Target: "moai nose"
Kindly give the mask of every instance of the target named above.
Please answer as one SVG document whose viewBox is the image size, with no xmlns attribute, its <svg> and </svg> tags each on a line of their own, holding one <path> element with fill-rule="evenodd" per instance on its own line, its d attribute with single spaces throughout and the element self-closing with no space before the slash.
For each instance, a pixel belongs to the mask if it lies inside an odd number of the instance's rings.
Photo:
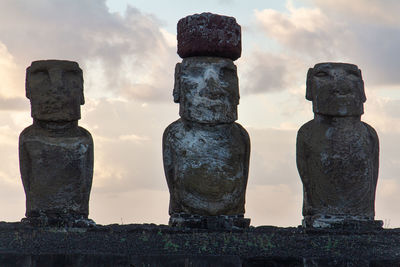
<svg viewBox="0 0 400 267">
<path fill-rule="evenodd" d="M 333 90 L 332 90 L 335 94 L 344 95 L 348 94 L 351 92 L 351 88 L 348 84 L 346 80 L 346 73 L 341 70 L 334 70 L 336 71 L 332 71 L 331 75 L 333 80 Z"/>
<path fill-rule="evenodd" d="M 63 70 L 56 69 L 52 69 L 54 70 L 49 70 L 49 74 L 52 87 L 52 88 L 57 90 L 58 89 L 63 86 L 62 71 Z"/>
<path fill-rule="evenodd" d="M 206 86 L 199 95 L 204 96 L 214 100 L 219 98 L 221 95 L 220 89 L 219 89 L 221 81 L 219 80 L 218 73 L 217 73 L 213 70 L 207 70 L 204 75 L 204 79 L 206 82 Z"/>
<path fill-rule="evenodd" d="M 200 95 L 207 97 L 214 100 L 218 99 L 221 95 L 218 88 L 218 82 L 213 78 L 212 78 L 207 81 L 206 86 Z"/>
<path fill-rule="evenodd" d="M 344 76 L 345 75 L 338 75 L 337 77 L 336 75 L 335 82 L 336 92 L 341 95 L 346 95 L 351 93 L 352 91 L 351 85 L 348 82 Z"/>
</svg>

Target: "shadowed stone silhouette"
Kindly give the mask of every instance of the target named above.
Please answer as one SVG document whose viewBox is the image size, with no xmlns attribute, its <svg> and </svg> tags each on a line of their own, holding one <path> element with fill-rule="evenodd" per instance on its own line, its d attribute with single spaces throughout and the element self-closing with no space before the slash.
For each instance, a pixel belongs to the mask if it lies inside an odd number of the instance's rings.
<svg viewBox="0 0 400 267">
<path fill-rule="evenodd" d="M 313 102 L 314 119 L 303 125 L 298 132 L 297 139 L 297 166 L 303 185 L 304 196 L 303 207 L 303 225 L 307 227 L 324 228 L 368 227 L 377 228 L 382 226 L 382 221 L 374 221 L 374 206 L 379 164 L 379 142 L 377 134 L 372 127 L 360 120 L 364 111 L 363 104 L 366 100 L 361 72 L 356 65 L 341 63 L 320 63 L 309 69 L 307 76 L 306 98 Z"/>
<path fill-rule="evenodd" d="M 167 127 L 163 136 L 163 157 L 165 173 L 170 193 L 170 226 L 176 226 L 203 228 L 238 228 L 248 227 L 250 220 L 244 218 L 245 194 L 248 176 L 250 147 L 249 136 L 243 127 L 237 123 L 237 106 L 239 102 L 239 92 L 237 70 L 231 58 L 214 49 L 211 58 L 210 53 L 192 47 L 191 52 L 193 56 L 185 57 L 182 62 L 177 64 L 175 70 L 175 84 L 173 94 L 175 102 L 180 104 L 179 114 L 181 118 Z M 216 27 L 241 29 L 234 19 L 209 13 L 205 13 L 184 18 L 178 24 L 178 49 L 193 27 L 196 34 L 203 29 L 207 29 L 200 39 L 212 42 L 212 38 L 207 39 L 208 35 L 214 35 Z M 183 21 L 189 21 L 189 28 L 180 27 Z M 214 25 L 215 21 L 230 23 L 230 25 Z M 195 43 L 199 36 L 195 35 L 190 41 Z M 232 48 L 236 51 L 241 48 L 238 43 Z M 222 30 L 221 40 L 225 40 L 223 34 L 231 34 Z M 202 17 L 202 27 L 193 22 L 199 21 Z M 180 32 L 182 28 L 186 31 L 186 35 Z M 236 39 L 240 39 L 239 31 Z M 214 47 L 212 43 L 208 47 Z"/>
<path fill-rule="evenodd" d="M 78 126 L 78 121 L 81 117 L 80 106 L 84 104 L 83 85 L 83 78 L 82 71 L 76 62 L 57 60 L 32 61 L 31 66 L 27 68 L 26 79 L 26 95 L 31 103 L 31 115 L 33 119 L 33 124 L 25 129 L 20 135 L 19 144 L 19 156 L 21 176 L 26 196 L 26 217 L 23 221 L 42 226 L 48 225 L 63 226 L 83 226 L 94 225 L 93 221 L 88 219 L 88 208 L 93 172 L 93 141 L 89 132 L 83 128 Z"/>
</svg>

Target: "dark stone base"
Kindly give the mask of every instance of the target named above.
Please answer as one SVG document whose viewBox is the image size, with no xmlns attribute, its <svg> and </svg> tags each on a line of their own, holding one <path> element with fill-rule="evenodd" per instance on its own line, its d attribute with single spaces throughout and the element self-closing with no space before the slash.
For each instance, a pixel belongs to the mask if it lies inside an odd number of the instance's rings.
<svg viewBox="0 0 400 267">
<path fill-rule="evenodd" d="M 43 214 L 39 216 L 34 216 L 22 218 L 21 221 L 23 223 L 29 224 L 36 227 L 73 227 L 78 228 L 83 227 L 83 228 L 96 226 L 96 224 L 93 220 L 89 219 L 84 216 L 60 214 L 56 215 L 47 216 Z"/>
<path fill-rule="evenodd" d="M 192 228 L 204 229 L 215 230 L 231 230 L 248 228 L 250 224 L 250 219 L 246 218 L 242 215 L 229 215 L 209 216 L 205 216 L 186 214 L 183 213 L 179 214 L 171 214 L 169 222 L 169 226 L 173 227 Z"/>
<path fill-rule="evenodd" d="M 237 231 L 181 228 L 150 224 L 133 225 L 98 225 L 86 228 L 62 227 L 35 227 L 29 224 L 0 222 L 0 267 L 14 266 L 31 267 L 81 267 L 109 267 L 137 267 L 141 266 L 158 267 L 232 267 L 299 266 L 316 267 L 339 266 L 357 266 L 384 267 L 400 266 L 400 229 L 385 229 L 360 232 L 361 231 L 315 230 L 310 232 L 301 227 L 282 228 L 270 226 L 251 227 Z"/>
<path fill-rule="evenodd" d="M 305 216 L 302 222 L 302 226 L 306 228 L 326 229 L 341 230 L 359 230 L 363 231 L 376 230 L 382 229 L 383 225 L 383 221 L 379 220 L 371 220 L 364 218 L 351 217 L 343 216 Z"/>
</svg>

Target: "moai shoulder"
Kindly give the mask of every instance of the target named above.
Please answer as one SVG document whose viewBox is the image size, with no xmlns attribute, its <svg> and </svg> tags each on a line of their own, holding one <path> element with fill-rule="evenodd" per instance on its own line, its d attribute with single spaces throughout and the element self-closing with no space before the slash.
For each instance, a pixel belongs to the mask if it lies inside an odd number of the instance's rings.
<svg viewBox="0 0 400 267">
<path fill-rule="evenodd" d="M 90 133 L 77 125 L 80 118 L 80 105 L 84 104 L 82 71 L 76 62 L 56 60 L 34 61 L 31 66 L 27 68 L 26 85 L 26 96 L 31 102 L 31 115 L 33 119 L 33 124 L 25 129 L 20 135 L 19 144 L 20 172 L 26 196 L 26 221 L 38 225 L 71 225 L 75 226 L 93 224 L 88 218 L 88 206 L 93 174 L 93 141 Z"/>
<path fill-rule="evenodd" d="M 381 221 L 374 221 L 375 210 L 374 212 L 375 192 L 378 178 L 379 160 L 379 141 L 376 131 L 360 119 L 363 112 L 363 104 L 366 100 L 361 72 L 356 65 L 340 63 L 321 63 L 316 65 L 308 71 L 307 80 L 306 98 L 313 102 L 314 119 L 302 126 L 298 131 L 296 155 L 298 169 L 303 185 L 304 196 L 303 205 L 304 224 L 308 227 L 343 227 L 347 224 L 361 224 L 379 228 Z"/>
<path fill-rule="evenodd" d="M 164 169 L 170 193 L 170 225 L 177 226 L 189 226 L 210 228 L 210 220 L 215 220 L 216 225 L 222 223 L 216 218 L 226 218 L 225 222 L 228 226 L 215 226 L 216 228 L 245 227 L 249 225 L 249 220 L 243 218 L 249 166 L 250 140 L 247 131 L 237 122 L 237 106 L 239 102 L 239 90 L 237 74 L 237 69 L 232 60 L 240 56 L 240 50 L 237 44 L 229 48 L 237 54 L 230 53 L 230 57 L 226 56 L 227 47 L 223 48 L 210 44 L 213 39 L 206 36 L 213 36 L 217 27 L 216 21 L 234 23 L 234 25 L 220 24 L 223 29 L 235 29 L 240 28 L 234 19 L 209 13 L 204 13 L 199 15 L 188 16 L 178 22 L 178 53 L 183 59 L 182 63 L 177 64 L 175 70 L 174 101 L 179 104 L 179 114 L 181 118 L 167 127 L 163 136 L 163 153 Z M 220 31 L 221 43 L 227 42 L 226 32 Z M 210 27 L 198 27 L 199 20 Z M 197 41 L 204 44 L 200 46 L 194 45 Z M 240 36 L 233 36 L 240 41 Z"/>
</svg>

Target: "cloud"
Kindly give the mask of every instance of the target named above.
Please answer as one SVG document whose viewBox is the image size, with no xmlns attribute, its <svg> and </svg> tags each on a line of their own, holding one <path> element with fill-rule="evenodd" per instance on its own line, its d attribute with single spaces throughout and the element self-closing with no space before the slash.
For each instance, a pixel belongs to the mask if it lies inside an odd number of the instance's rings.
<svg viewBox="0 0 400 267">
<path fill-rule="evenodd" d="M 19 106 L 17 98 L 25 95 L 24 84 L 25 80 L 23 74 L 21 74 L 13 56 L 9 52 L 6 46 L 2 43 L 0 38 L 0 103 L 0 109 L 4 109 L 2 104 L 5 104 L 5 106 Z"/>
<path fill-rule="evenodd" d="M 380 24 L 388 26 L 396 26 L 400 25 L 400 21 L 398 19 L 398 12 L 400 9 L 400 3 L 396 0 L 387 0 L 383 3 L 382 1 L 376 0 L 355 0 L 350 2 L 345 0 L 313 0 L 312 2 L 316 5 L 324 9 L 325 12 L 334 13 L 338 15 L 339 13 L 347 19 L 352 19 L 368 23 Z"/>
<path fill-rule="evenodd" d="M 109 12 L 104 1 L 76 0 L 66 2 L 61 0 L 43 0 L 34 2 L 21 0 L 11 1 L 0 1 L 0 40 L 14 59 L 19 76 L 24 76 L 25 69 L 33 60 L 54 58 L 78 61 L 84 71 L 84 76 L 92 77 L 86 81 L 86 89 L 89 95 L 93 92 L 94 96 L 100 91 L 130 98 L 144 99 L 148 101 L 169 99 L 173 71 L 176 58 L 175 47 L 170 46 L 171 41 L 165 38 L 166 34 L 161 31 L 161 25 L 155 17 L 141 12 L 134 7 L 128 6 L 124 15 Z M 143 93 L 144 86 L 149 91 L 144 94 Z M 0 56 L 3 49 L 0 45 Z"/>
<path fill-rule="evenodd" d="M 27 99 L 23 98 L 16 97 L 14 98 L 4 98 L 0 97 L 0 110 L 17 111 L 24 110 L 28 110 L 29 106 Z"/>
<path fill-rule="evenodd" d="M 372 85 L 391 85 L 400 83 L 400 76 L 396 73 L 400 66 L 400 55 L 397 51 L 400 44 L 400 25 L 397 18 L 398 2 L 390 1 L 384 5 L 377 1 L 355 1 L 351 3 L 344 1 L 323 1 L 315 0 L 314 6 L 297 8 L 292 5 L 290 0 L 286 3 L 288 12 L 280 12 L 270 9 L 255 11 L 255 17 L 259 26 L 267 36 L 275 40 L 285 48 L 284 52 L 290 55 L 294 54 L 300 57 L 311 66 L 316 63 L 330 61 L 356 63 L 363 71 L 365 80 Z"/>
<path fill-rule="evenodd" d="M 319 8 L 295 8 L 288 1 L 288 13 L 284 13 L 270 9 L 266 9 L 259 11 L 255 9 L 255 17 L 262 30 L 270 37 L 276 40 L 290 50 L 291 53 L 300 53 L 311 58 L 322 57 L 333 57 L 337 55 L 336 49 L 344 38 L 348 39 L 350 37 L 344 27 L 337 23 L 333 23 Z"/>
<path fill-rule="evenodd" d="M 289 70 L 288 60 L 282 56 L 260 51 L 255 51 L 245 60 L 252 63 L 247 65 L 243 64 L 243 72 L 241 82 L 243 85 L 241 89 L 242 94 L 254 94 L 272 91 L 279 91 L 285 89 L 289 83 L 288 78 Z"/>
</svg>

